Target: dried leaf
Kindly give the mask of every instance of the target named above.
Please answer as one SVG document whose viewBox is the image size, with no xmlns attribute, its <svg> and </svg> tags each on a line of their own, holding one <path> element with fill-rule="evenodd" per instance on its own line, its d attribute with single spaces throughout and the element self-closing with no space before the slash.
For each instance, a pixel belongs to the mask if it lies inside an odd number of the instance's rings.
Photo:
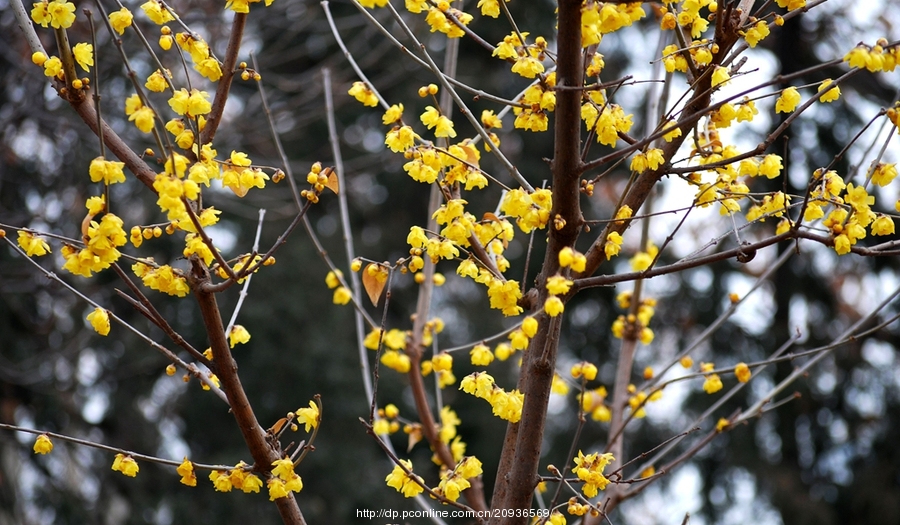
<svg viewBox="0 0 900 525">
<path fill-rule="evenodd" d="M 388 274 L 388 270 L 384 265 L 373 263 L 369 263 L 362 273 L 362 283 L 373 305 L 377 306 L 380 297 L 386 285 Z"/>
<path fill-rule="evenodd" d="M 288 420 L 286 417 L 283 417 L 277 421 L 272 427 L 268 429 L 267 433 L 277 435 L 281 430 Z"/>
<path fill-rule="evenodd" d="M 423 433 L 420 425 L 415 425 L 408 434 L 408 445 L 407 452 L 411 451 L 415 445 L 423 439 Z"/>
<path fill-rule="evenodd" d="M 336 194 L 340 193 L 339 192 L 339 183 L 337 175 L 335 171 L 332 167 L 328 167 L 324 170 L 327 175 L 327 183 L 324 185 L 331 190 Z"/>
<path fill-rule="evenodd" d="M 479 160 L 478 153 L 474 146 L 468 143 L 466 143 L 461 145 L 461 146 L 466 153 L 466 157 L 464 160 L 474 167 L 479 167 Z"/>
<path fill-rule="evenodd" d="M 489 212 L 485 212 L 483 215 L 483 220 L 488 221 L 493 221 L 498 222 L 501 220 L 493 213 Z"/>
<path fill-rule="evenodd" d="M 88 213 L 83 220 L 81 226 L 82 237 L 86 244 L 89 240 L 88 231 L 91 222 L 95 216 L 95 215 L 89 212 Z"/>
</svg>

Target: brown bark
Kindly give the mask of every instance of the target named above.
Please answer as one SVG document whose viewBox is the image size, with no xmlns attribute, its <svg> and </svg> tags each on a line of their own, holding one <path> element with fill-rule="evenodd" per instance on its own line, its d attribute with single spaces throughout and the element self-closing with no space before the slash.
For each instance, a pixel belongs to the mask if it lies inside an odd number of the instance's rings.
<svg viewBox="0 0 900 525">
<path fill-rule="evenodd" d="M 221 120 L 228 97 L 230 86 L 234 76 L 237 63 L 237 57 L 239 52 L 247 17 L 247 13 L 235 13 L 224 62 L 222 66 L 222 76 L 218 81 L 215 98 L 210 112 L 207 116 L 207 122 L 200 136 L 200 144 L 206 144 L 212 142 Z"/>
<path fill-rule="evenodd" d="M 230 351 L 224 327 L 214 294 L 206 292 L 203 285 L 208 283 L 210 279 L 209 272 L 196 256 L 191 256 L 192 269 L 189 277 L 192 290 L 197 300 L 210 343 L 220 382 L 229 402 L 232 412 L 257 468 L 264 472 L 270 471 L 273 463 L 283 457 L 277 440 L 268 440 L 266 431 L 259 425 L 239 378 L 237 365 Z M 292 493 L 285 497 L 274 500 L 285 525 L 297 525 L 306 524 Z"/>
<path fill-rule="evenodd" d="M 557 353 L 561 317 L 553 318 L 543 315 L 539 319 L 539 328 L 523 358 L 519 388 L 524 394 L 524 403 L 520 422 L 508 426 L 501 457 L 492 505 L 496 509 L 527 509 L 531 507 L 533 491 L 538 481 L 539 462 L 548 402 Z M 536 279 L 538 290 L 536 306 L 541 307 L 548 296 L 545 286 L 546 279 L 559 271 L 558 253 L 562 248 L 573 246 L 583 223 L 580 207 L 579 179 L 581 174 L 580 107 L 582 94 L 580 90 L 558 90 L 554 126 L 554 157 L 551 163 L 553 200 L 548 229 L 548 246 L 540 275 Z M 566 0 L 559 2 L 558 23 L 559 36 L 556 79 L 558 86 L 583 86 L 583 74 L 581 35 L 581 0 Z M 490 523 L 516 524 L 523 525 L 528 522 L 528 517 L 493 518 Z M 555 228 L 556 217 L 566 222 L 560 229 Z"/>
</svg>

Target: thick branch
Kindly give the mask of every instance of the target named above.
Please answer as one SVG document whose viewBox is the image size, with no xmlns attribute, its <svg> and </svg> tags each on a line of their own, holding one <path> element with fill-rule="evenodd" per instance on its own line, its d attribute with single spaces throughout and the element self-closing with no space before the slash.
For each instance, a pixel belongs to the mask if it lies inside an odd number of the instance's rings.
<svg viewBox="0 0 900 525">
<path fill-rule="evenodd" d="M 282 453 L 276 442 L 268 442 L 265 430 L 259 425 L 239 378 L 237 371 L 237 365 L 230 351 L 219 309 L 214 294 L 205 291 L 203 286 L 211 280 L 208 271 L 195 255 L 191 257 L 190 283 L 197 300 L 217 367 L 218 376 L 229 401 L 233 414 L 257 468 L 263 471 L 270 470 L 273 462 L 281 459 Z M 284 523 L 293 525 L 306 523 L 293 496 L 290 492 L 287 497 L 279 498 L 275 500 Z"/>
<path fill-rule="evenodd" d="M 236 13 L 233 20 L 231 34 L 228 44 L 222 69 L 222 76 L 218 82 L 215 98 L 210 112 L 207 116 L 207 122 L 200 136 L 200 144 L 210 143 L 214 137 L 221 120 L 228 97 L 231 83 L 233 79 L 237 62 L 237 58 L 240 48 L 247 17 L 246 13 Z"/>
<path fill-rule="evenodd" d="M 533 492 L 538 479 L 537 474 L 550 389 L 554 372 L 559 338 L 560 318 L 540 317 L 538 331 L 523 359 L 519 388 L 525 395 L 520 422 L 508 426 L 494 493 L 493 508 L 514 509 L 526 509 L 531 507 Z M 551 164 L 553 199 L 547 251 L 541 273 L 537 278 L 539 306 L 547 299 L 546 279 L 559 271 L 558 253 L 562 248 L 574 245 L 583 222 L 580 209 L 578 181 L 581 173 L 580 110 L 581 90 L 558 90 L 555 114 L 554 158 Z M 581 36 L 581 0 L 566 0 L 559 2 L 558 30 L 557 85 L 564 87 L 583 86 L 583 75 Z M 523 525 L 529 520 L 525 517 L 512 517 L 491 522 Z"/>
</svg>

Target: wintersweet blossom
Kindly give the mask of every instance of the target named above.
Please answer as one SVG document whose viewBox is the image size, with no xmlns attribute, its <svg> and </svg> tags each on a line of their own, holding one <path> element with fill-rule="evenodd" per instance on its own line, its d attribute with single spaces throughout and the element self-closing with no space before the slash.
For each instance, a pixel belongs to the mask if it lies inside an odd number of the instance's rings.
<svg viewBox="0 0 900 525">
<path fill-rule="evenodd" d="M 134 459 L 130 456 L 120 453 L 115 456 L 115 458 L 111 468 L 112 470 L 120 472 L 124 475 L 131 477 L 135 477 L 139 471 L 139 466 Z"/>
<path fill-rule="evenodd" d="M 24 230 L 19 230 L 18 235 L 17 243 L 26 253 L 26 255 L 30 257 L 35 255 L 42 256 L 51 252 L 49 245 L 43 238 L 39 237 L 32 233 Z"/>
<path fill-rule="evenodd" d="M 798 91 L 795 87 L 790 87 L 783 90 L 781 94 L 776 101 L 775 108 L 776 113 L 784 112 L 785 113 L 790 113 L 794 111 L 801 99 L 801 97 Z"/>
<path fill-rule="evenodd" d="M 48 435 L 44 434 L 39 434 L 37 437 L 33 446 L 33 450 L 35 454 L 46 454 L 52 451 L 53 445 Z"/>
<path fill-rule="evenodd" d="M 417 496 L 424 490 L 422 486 L 423 482 L 421 478 L 411 474 L 413 468 L 411 460 L 399 460 L 402 465 L 395 465 L 393 470 L 385 479 L 387 486 L 394 488 L 408 498 Z"/>
<path fill-rule="evenodd" d="M 133 21 L 133 15 L 127 8 L 123 7 L 120 10 L 111 12 L 108 17 L 113 28 L 117 34 L 122 35 L 126 28 L 130 27 Z"/>
<path fill-rule="evenodd" d="M 99 334 L 105 336 L 109 334 L 111 327 L 108 312 L 104 309 L 97 307 L 86 317 L 87 321 L 91 324 L 92 328 Z"/>
</svg>

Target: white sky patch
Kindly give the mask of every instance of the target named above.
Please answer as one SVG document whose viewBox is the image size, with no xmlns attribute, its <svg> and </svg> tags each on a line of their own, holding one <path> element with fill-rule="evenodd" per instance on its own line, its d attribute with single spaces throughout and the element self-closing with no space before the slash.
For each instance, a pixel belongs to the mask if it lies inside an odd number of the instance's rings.
<svg viewBox="0 0 900 525">
<path fill-rule="evenodd" d="M 630 525 L 667 525 L 681 523 L 686 513 L 691 513 L 690 525 L 706 525 L 706 521 L 700 516 L 693 515 L 703 506 L 700 491 L 702 487 L 702 479 L 696 467 L 691 464 L 686 464 L 672 474 L 670 481 L 665 487 L 659 483 L 650 487 L 637 499 L 623 503 L 620 515 L 623 523 Z"/>
<path fill-rule="evenodd" d="M 762 334 L 769 328 L 775 307 L 774 297 L 769 283 L 764 283 L 741 303 L 730 320 L 740 326 L 749 333 L 756 335 Z M 742 297 L 746 296 L 756 281 L 754 277 L 735 272 L 729 272 L 725 277 L 726 288 Z M 726 296 L 723 301 L 729 301 Z"/>
</svg>

